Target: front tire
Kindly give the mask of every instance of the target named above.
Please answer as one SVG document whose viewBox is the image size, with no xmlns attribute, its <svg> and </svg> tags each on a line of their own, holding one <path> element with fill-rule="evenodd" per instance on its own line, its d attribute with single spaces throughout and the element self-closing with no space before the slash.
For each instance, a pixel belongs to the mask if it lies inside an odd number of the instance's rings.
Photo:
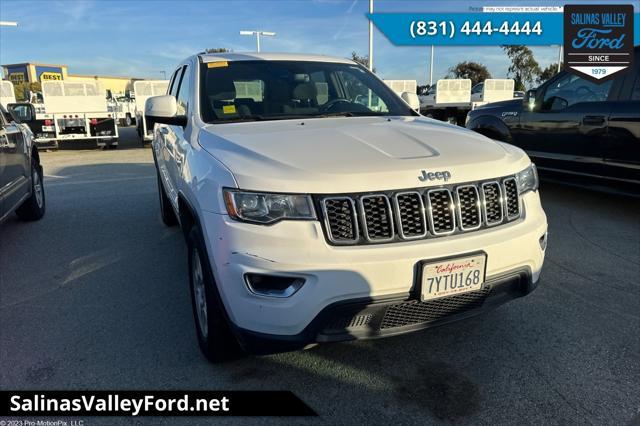
<svg viewBox="0 0 640 426">
<path fill-rule="evenodd" d="M 217 288 L 208 259 L 202 236 L 198 226 L 194 225 L 187 236 L 189 276 L 192 305 L 195 325 L 199 346 L 202 352 L 211 363 L 220 363 L 240 358 L 245 354 L 231 330 Z"/>
<path fill-rule="evenodd" d="M 43 175 L 41 166 L 37 163 L 36 159 L 32 157 L 31 164 L 31 195 L 16 211 L 17 216 L 22 220 L 27 221 L 35 221 L 40 219 L 44 216 L 46 204 L 45 203 L 45 196 L 43 182 Z"/>
</svg>

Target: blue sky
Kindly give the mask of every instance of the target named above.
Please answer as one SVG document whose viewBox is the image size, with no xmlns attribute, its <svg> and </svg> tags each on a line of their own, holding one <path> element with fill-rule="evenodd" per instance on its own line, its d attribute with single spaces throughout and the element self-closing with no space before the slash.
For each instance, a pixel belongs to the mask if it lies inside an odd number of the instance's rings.
<svg viewBox="0 0 640 426">
<path fill-rule="evenodd" d="M 69 73 L 160 78 L 162 69 L 169 74 L 180 59 L 209 47 L 224 47 L 239 51 L 255 50 L 255 38 L 238 35 L 241 29 L 258 29 L 277 32 L 276 38 L 263 39 L 262 50 L 276 52 L 320 53 L 346 57 L 353 51 L 365 55 L 368 51 L 368 0 L 300 0 L 206 1 L 104 0 L 82 1 L 67 0 L 31 1 L 0 0 L 0 20 L 18 20 L 19 27 L 0 27 L 0 64 L 35 62 L 69 65 Z M 376 28 L 374 38 L 374 64 L 380 77 L 390 79 L 416 79 L 421 84 L 428 81 L 429 47 L 395 47 Z M 375 12 L 465 12 L 470 6 L 543 5 L 560 5 L 570 1 L 523 1 L 519 0 L 455 1 L 434 0 L 410 1 L 375 0 Z M 509 65 L 500 47 L 436 47 L 434 79 L 444 77 L 449 67 L 463 60 L 471 60 L 485 63 L 495 78 L 505 77 Z M 557 60 L 557 47 L 533 47 L 533 51 L 541 67 Z M 590 0 L 578 0 L 582 5 Z M 604 0 L 592 2 L 604 5 Z"/>
</svg>

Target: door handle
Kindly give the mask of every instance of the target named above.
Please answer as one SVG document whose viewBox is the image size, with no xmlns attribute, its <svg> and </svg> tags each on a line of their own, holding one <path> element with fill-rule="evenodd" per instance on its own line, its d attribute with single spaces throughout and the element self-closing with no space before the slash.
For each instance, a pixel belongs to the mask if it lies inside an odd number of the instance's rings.
<svg viewBox="0 0 640 426">
<path fill-rule="evenodd" d="M 603 116 L 584 116 L 583 120 L 583 124 L 586 125 L 600 125 L 604 123 L 605 121 L 605 117 Z"/>
</svg>

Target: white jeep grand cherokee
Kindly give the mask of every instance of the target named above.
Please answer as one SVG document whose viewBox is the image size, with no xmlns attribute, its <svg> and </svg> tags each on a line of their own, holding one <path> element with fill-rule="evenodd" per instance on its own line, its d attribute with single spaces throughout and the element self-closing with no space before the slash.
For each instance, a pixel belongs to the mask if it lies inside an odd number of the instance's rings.
<svg viewBox="0 0 640 426">
<path fill-rule="evenodd" d="M 405 93 L 401 98 L 365 68 L 349 60 L 321 56 L 229 53 L 196 55 L 183 61 L 172 76 L 167 95 L 148 99 L 145 110 L 147 118 L 155 123 L 153 146 L 162 218 L 167 225 L 180 224 L 188 243 L 190 283 L 196 329 L 201 349 L 212 362 L 222 361 L 246 352 L 259 353 L 298 349 L 314 343 L 386 336 L 422 329 L 469 316 L 531 292 L 538 283 L 546 246 L 547 221 L 539 200 L 536 169 L 522 150 L 464 129 L 421 117 L 414 111 L 416 96 Z"/>
</svg>

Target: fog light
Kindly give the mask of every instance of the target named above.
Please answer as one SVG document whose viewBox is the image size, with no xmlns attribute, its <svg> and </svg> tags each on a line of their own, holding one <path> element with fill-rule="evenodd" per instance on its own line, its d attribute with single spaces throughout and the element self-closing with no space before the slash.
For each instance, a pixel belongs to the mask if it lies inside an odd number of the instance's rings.
<svg viewBox="0 0 640 426">
<path fill-rule="evenodd" d="M 539 240 L 539 243 L 542 250 L 545 251 L 547 246 L 547 233 L 545 232 L 546 233 L 542 235 Z"/>
<path fill-rule="evenodd" d="M 292 296 L 296 292 L 304 285 L 305 279 L 297 277 L 277 276 L 261 274 L 249 273 L 245 275 L 245 281 L 250 291 L 255 294 L 272 297 L 277 297 L 284 298 Z"/>
</svg>

